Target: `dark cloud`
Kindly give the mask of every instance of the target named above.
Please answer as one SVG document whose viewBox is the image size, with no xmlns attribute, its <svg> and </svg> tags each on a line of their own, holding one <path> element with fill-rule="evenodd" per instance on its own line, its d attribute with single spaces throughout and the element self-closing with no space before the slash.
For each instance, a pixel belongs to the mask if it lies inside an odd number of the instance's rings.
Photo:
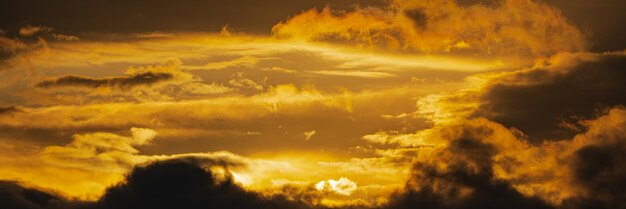
<svg viewBox="0 0 626 209">
<path fill-rule="evenodd" d="M 540 68 L 525 72 L 517 73 L 490 87 L 484 95 L 482 104 L 474 116 L 485 117 L 510 127 L 516 127 L 528 135 L 531 141 L 539 143 L 545 139 L 566 139 L 581 131 L 575 124 L 582 119 L 591 119 L 598 115 L 598 111 L 611 106 L 626 104 L 626 65 L 626 56 L 615 54 L 598 56 L 598 61 L 584 61 L 567 70 L 557 70 Z M 520 82 L 526 82 L 531 84 L 520 84 Z"/>
<path fill-rule="evenodd" d="M 5 181 L 0 181 L 0 208 L 5 209 L 64 209 L 77 208 L 78 203 L 69 203 L 56 195 L 34 189 L 26 188 L 19 185 L 15 182 Z"/>
<path fill-rule="evenodd" d="M 561 10 L 563 15 L 585 32 L 591 44 L 591 50 L 595 52 L 600 52 L 622 50 L 626 49 L 626 28 L 620 27 L 626 20 L 626 5 L 626 1 L 618 0 L 597 0 L 593 1 L 583 0 L 541 0 Z"/>
<path fill-rule="evenodd" d="M 1 107 L 0 105 L 0 114 L 5 114 L 17 112 L 21 112 L 22 110 L 14 106 Z"/>
<path fill-rule="evenodd" d="M 68 86 L 87 87 L 93 88 L 102 87 L 108 87 L 131 88 L 136 86 L 145 85 L 149 85 L 168 80 L 172 79 L 174 77 L 171 73 L 149 72 L 142 73 L 128 76 L 120 77 L 114 77 L 98 79 L 85 77 L 75 76 L 66 76 L 50 80 L 46 80 L 38 83 L 36 86 L 42 88 L 47 88 Z"/>
<path fill-rule="evenodd" d="M 549 204 L 535 197 L 527 197 L 515 190 L 509 182 L 496 179 L 493 174 L 493 162 L 492 157 L 499 152 L 494 146 L 483 142 L 478 138 L 491 134 L 489 129 L 479 128 L 467 128 L 460 137 L 451 141 L 449 146 L 435 161 L 441 162 L 419 163 L 415 164 L 412 177 L 405 191 L 392 199 L 387 208 L 392 209 L 406 209 L 411 208 L 434 209 L 464 209 L 495 208 L 524 209 L 553 208 Z M 448 166 L 442 169 L 436 164 L 448 162 Z"/>
<path fill-rule="evenodd" d="M 246 191 L 234 183 L 231 178 L 220 180 L 211 172 L 195 164 L 193 160 L 173 160 L 171 161 L 159 162 L 143 167 L 136 167 L 127 178 L 126 182 L 108 189 L 106 193 L 97 203 L 97 209 L 130 209 L 141 208 L 162 209 L 178 208 L 193 209 L 220 208 L 243 209 L 256 208 L 260 209 L 267 208 L 309 208 L 305 204 L 288 200 L 282 197 L 265 197 L 256 193 Z"/>
<path fill-rule="evenodd" d="M 425 29 L 427 25 L 428 17 L 422 10 L 416 9 L 412 9 L 414 10 L 408 10 L 404 11 L 404 15 L 411 19 L 414 23 L 416 28 L 423 29 Z"/>
<path fill-rule="evenodd" d="M 589 191 L 589 197 L 578 197 L 567 200 L 560 206 L 554 207 L 535 197 L 528 197 L 515 190 L 509 182 L 495 178 L 493 172 L 493 157 L 501 151 L 478 138 L 492 133 L 488 128 L 466 128 L 460 137 L 452 140 L 440 157 L 433 160 L 448 164 L 444 167 L 438 167 L 436 163 L 423 162 L 415 164 L 411 178 L 407 184 L 407 189 L 394 195 L 389 203 L 376 208 L 383 209 L 406 209 L 410 208 L 433 209 L 482 209 L 486 208 L 531 209 L 557 208 L 570 209 L 614 209 L 623 208 L 625 176 L 626 143 L 595 145 L 582 148 L 576 154 L 572 166 L 580 185 Z M 187 158 L 163 161 L 137 167 L 128 175 L 125 181 L 108 189 L 103 197 L 94 202 L 78 202 L 65 200 L 53 194 L 23 187 L 11 182 L 0 182 L 0 208 L 23 209 L 116 209 L 134 208 L 167 209 L 173 208 L 198 209 L 214 208 L 243 209 L 253 208 L 266 209 L 302 209 L 323 208 L 304 203 L 311 200 L 304 197 L 292 199 L 278 195 L 265 195 L 245 190 L 233 182 L 231 177 L 219 177 L 199 164 L 207 163 L 201 159 Z M 608 162 L 598 165 L 598 161 Z"/>
<path fill-rule="evenodd" d="M 27 55 L 31 52 L 46 47 L 45 41 L 37 39 L 28 41 L 21 40 L 21 39 L 5 37 L 3 34 L 0 34 L 0 71 L 8 69 L 12 67 L 15 63 L 20 61 L 20 59 L 26 59 Z"/>
<path fill-rule="evenodd" d="M 198 164 L 205 161 L 198 159 L 177 159 L 159 162 L 135 168 L 127 177 L 126 181 L 107 190 L 105 195 L 95 202 L 78 202 L 65 200 L 53 194 L 23 187 L 11 182 L 0 182 L 0 208 L 15 209 L 133 209 L 141 208 L 152 209 L 170 209 L 174 208 L 195 209 L 221 208 L 234 209 L 248 209 L 252 208 L 261 209 L 299 209 L 312 208 L 314 207 L 299 200 L 291 200 L 279 195 L 264 195 L 252 192 L 246 191 L 232 181 L 232 178 L 221 179 L 214 174 Z"/>
<path fill-rule="evenodd" d="M 586 209 L 611 209 L 626 208 L 626 172 L 626 137 L 613 142 L 597 145 L 590 145 L 577 150 L 571 165 L 575 177 L 576 183 L 582 187 L 588 196 L 575 198 L 565 201 L 565 208 Z"/>
</svg>

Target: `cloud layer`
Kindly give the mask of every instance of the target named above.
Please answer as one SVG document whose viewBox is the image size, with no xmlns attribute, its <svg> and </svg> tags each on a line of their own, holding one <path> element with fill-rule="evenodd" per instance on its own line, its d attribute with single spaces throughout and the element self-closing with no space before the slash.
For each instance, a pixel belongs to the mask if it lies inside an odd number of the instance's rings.
<svg viewBox="0 0 626 209">
<path fill-rule="evenodd" d="M 348 208 L 377 209 L 428 208 L 439 209 L 488 208 L 624 209 L 626 130 L 624 52 L 589 52 L 594 43 L 585 29 L 565 18 L 568 14 L 550 6 L 555 1 L 512 0 L 488 1 L 395 0 L 391 1 L 333 2 L 329 5 L 304 1 L 290 4 L 277 0 L 257 6 L 215 2 L 202 13 L 229 18 L 228 8 L 237 8 L 237 20 L 254 22 L 258 28 L 277 15 L 271 34 L 255 35 L 233 24 L 205 25 L 222 31 L 187 31 L 195 23 L 163 20 L 160 30 L 144 18 L 158 16 L 190 19 L 183 15 L 163 15 L 180 6 L 191 14 L 190 1 L 158 2 L 164 9 L 129 2 L 104 23 L 116 22 L 107 33 L 99 32 L 99 26 L 77 27 L 68 19 L 65 24 L 47 24 L 58 20 L 52 16 L 39 23 L 34 13 L 22 11 L 22 3 L 0 3 L 34 18 L 6 28 L 2 25 L 13 20 L 0 17 L 0 124 L 0 196 L 2 208 L 110 209 L 131 208 Z M 267 19 L 250 19 L 268 5 Z M 294 14 L 281 22 L 282 11 Z M 31 7 L 44 15 L 40 4 Z M 65 9 L 86 3 L 74 2 Z"/>
</svg>

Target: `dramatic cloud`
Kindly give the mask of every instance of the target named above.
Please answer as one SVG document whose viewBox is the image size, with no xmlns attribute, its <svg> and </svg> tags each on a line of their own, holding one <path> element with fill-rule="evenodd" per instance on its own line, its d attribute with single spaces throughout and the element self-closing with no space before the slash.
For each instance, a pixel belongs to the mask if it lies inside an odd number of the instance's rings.
<svg viewBox="0 0 626 209">
<path fill-rule="evenodd" d="M 219 176 L 206 169 L 193 158 L 163 161 L 135 168 L 126 178 L 125 182 L 112 187 L 97 201 L 80 203 L 63 199 L 53 194 L 23 187 L 11 182 L 0 182 L 0 194 L 4 198 L 0 204 L 1 208 L 30 209 L 69 209 L 73 208 L 88 209 L 162 208 L 187 208 L 192 209 L 217 208 L 259 208 L 276 209 L 283 208 L 296 209 L 313 208 L 313 206 L 299 200 L 290 200 L 283 196 L 265 196 L 261 194 L 246 191 L 234 182 L 231 176 Z"/>
<path fill-rule="evenodd" d="M 610 110 L 603 116 L 582 122 L 587 131 L 566 141 L 548 142 L 538 145 L 534 145 L 528 142 L 514 129 L 508 129 L 497 123 L 482 119 L 458 122 L 437 127 L 429 136 L 430 143 L 438 142 L 431 154 L 421 158 L 416 158 L 411 177 L 404 191 L 392 197 L 388 207 L 395 208 L 410 208 L 420 206 L 426 208 L 480 208 L 484 207 L 505 208 L 620 208 L 624 205 L 617 200 L 622 198 L 623 172 L 626 164 L 622 154 L 625 150 L 625 109 L 618 107 Z M 414 138 L 424 134 L 405 135 L 406 138 Z"/>
<path fill-rule="evenodd" d="M 428 155 L 417 157 L 405 189 L 392 195 L 389 202 L 378 206 L 382 208 L 480 208 L 484 207 L 505 208 L 557 208 L 562 209 L 597 208 L 621 208 L 624 162 L 626 123 L 626 111 L 622 108 L 613 108 L 606 115 L 585 122 L 588 131 L 573 138 L 569 141 L 553 142 L 540 145 L 534 145 L 524 142 L 514 131 L 496 123 L 482 119 L 466 121 L 431 129 L 429 141 L 439 145 L 421 151 L 433 150 Z M 314 196 L 306 198 L 289 193 L 262 194 L 248 191 L 235 183 L 232 178 L 241 174 L 230 173 L 228 169 L 231 165 L 197 155 L 179 156 L 136 168 L 119 184 L 108 189 L 105 195 L 96 202 L 82 204 L 86 208 L 119 208 L 134 207 L 169 208 L 174 205 L 188 208 L 218 206 L 233 208 L 247 207 L 276 208 L 312 208 L 321 194 L 301 191 L 297 194 Z M 315 187 L 318 191 L 346 195 L 357 191 L 357 184 L 345 177 L 338 180 L 326 180 L 318 182 Z M 152 137 L 150 130 L 137 130 L 137 143 L 142 143 L 142 137 Z M 219 174 L 209 169 L 212 165 L 227 168 L 226 172 Z M 63 199 L 48 195 L 43 205 Z M 607 163 L 598 165 L 599 160 Z"/>
<path fill-rule="evenodd" d="M 214 174 L 202 168 L 198 165 L 184 160 L 173 160 L 171 161 L 159 162 L 143 167 L 138 167 L 131 172 L 124 183 L 109 189 L 103 197 L 99 200 L 96 208 L 107 209 L 144 208 L 191 208 L 239 208 L 243 209 L 248 208 L 291 208 L 311 208 L 304 203 L 299 201 L 291 201 L 281 196 L 267 197 L 246 191 L 231 180 L 229 176 L 221 180 Z"/>
<path fill-rule="evenodd" d="M 482 98 L 482 102 L 475 115 L 489 118 L 510 127 L 516 127 L 529 136 L 531 140 L 538 142 L 544 139 L 561 139 L 568 138 L 581 131 L 578 121 L 595 117 L 603 108 L 626 104 L 626 98 L 618 95 L 626 95 L 626 71 L 626 55 L 622 52 L 617 53 L 595 54 L 565 54 L 554 57 L 531 69 L 513 73 L 497 78 L 486 90 Z"/>
<path fill-rule="evenodd" d="M 586 146 L 576 151 L 572 165 L 576 182 L 585 189 L 586 196 L 582 198 L 574 198 L 567 200 L 564 204 L 571 208 L 621 208 L 626 207 L 626 205 L 622 200 L 626 197 L 625 192 L 626 180 L 626 154 L 626 139 L 623 138 L 617 141 L 604 144 Z"/>
<path fill-rule="evenodd" d="M 274 36 L 308 40 L 320 40 L 324 41 L 345 40 L 364 46 L 374 45 L 432 53 L 452 52 L 467 53 L 478 53 L 484 55 L 540 55 L 547 55 L 563 51 L 580 51 L 585 49 L 586 44 L 580 31 L 572 25 L 555 9 L 547 5 L 529 0 L 507 0 L 492 6 L 477 4 L 467 7 L 458 5 L 455 1 L 416 1 L 394 0 L 385 8 L 371 7 L 359 8 L 352 12 L 334 11 L 327 7 L 321 11 L 312 9 L 274 26 L 272 30 Z"/>
<path fill-rule="evenodd" d="M 103 3 L 67 0 L 50 3 L 25 0 L 0 3 L 0 208 L 57 209 L 191 208 L 344 209 L 465 209 L 492 208 L 547 209 L 624 209 L 626 181 L 626 84 L 626 53 L 622 47 L 619 9 L 624 4 L 609 0 L 574 2 L 562 0 L 376 0 L 310 1 L 269 0 L 262 4 L 252 1 L 124 1 Z M 596 51 L 614 47 L 617 52 Z"/>
<path fill-rule="evenodd" d="M 546 203 L 535 197 L 527 197 L 516 190 L 507 182 L 493 178 L 493 157 L 499 152 L 493 147 L 473 138 L 472 133 L 468 133 L 467 138 L 454 139 L 446 150 L 441 153 L 443 158 L 454 155 L 444 167 L 420 163 L 415 165 L 413 177 L 409 184 L 413 184 L 418 188 L 410 188 L 391 201 L 389 208 L 414 208 L 418 207 L 431 209 L 446 208 L 511 208 L 528 209 L 553 208 Z M 441 157 L 436 160 L 443 160 Z M 482 130 L 473 130 L 479 132 Z"/>
</svg>

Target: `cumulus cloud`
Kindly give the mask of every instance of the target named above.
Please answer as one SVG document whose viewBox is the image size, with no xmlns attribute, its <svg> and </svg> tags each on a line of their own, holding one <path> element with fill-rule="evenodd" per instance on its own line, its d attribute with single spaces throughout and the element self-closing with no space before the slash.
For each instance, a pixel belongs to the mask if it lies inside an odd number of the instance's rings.
<svg viewBox="0 0 626 209">
<path fill-rule="evenodd" d="M 376 45 L 396 49 L 403 49 L 429 53 L 470 52 L 486 55 L 508 55 L 535 56 L 547 55 L 562 51 L 580 51 L 586 49 L 586 44 L 580 31 L 563 17 L 558 10 L 545 4 L 529 0 L 507 0 L 491 6 L 480 4 L 461 6 L 455 1 L 424 1 L 394 0 L 386 7 L 374 7 L 358 8 L 353 12 L 335 11 L 327 7 L 320 11 L 311 9 L 274 26 L 272 30 L 274 36 L 287 38 L 329 41 L 344 40 L 364 46 Z"/>
<path fill-rule="evenodd" d="M 246 191 L 228 178 L 221 180 L 214 174 L 196 164 L 179 160 L 172 160 L 159 162 L 143 167 L 136 168 L 128 175 L 126 182 L 108 189 L 106 193 L 98 202 L 98 208 L 107 209 L 144 208 L 243 208 L 311 208 L 307 204 L 296 200 L 289 200 L 282 196 L 267 197 L 251 192 Z"/>
<path fill-rule="evenodd" d="M 15 157 L 11 159 L 1 158 L 2 163 L 0 175 L 4 179 L 13 179 L 26 182 L 45 188 L 61 191 L 63 196 L 82 199 L 94 199 L 99 197 L 109 185 L 119 182 L 122 176 L 136 166 L 156 161 L 178 159 L 194 158 L 194 162 L 203 164 L 209 168 L 213 166 L 235 169 L 243 169 L 249 160 L 229 153 L 199 153 L 175 155 L 144 155 L 139 152 L 138 147 L 148 145 L 157 134 L 154 130 L 142 128 L 131 128 L 131 136 L 126 136 L 110 133 L 100 132 L 75 135 L 70 143 L 63 146 L 48 146 L 29 153 L 29 156 Z M 70 180 L 68 175 L 73 176 Z"/>
<path fill-rule="evenodd" d="M 481 103 L 474 115 L 488 118 L 508 126 L 518 128 L 526 134 L 533 140 L 539 142 L 545 139 L 560 139 L 569 138 L 582 131 L 578 121 L 595 117 L 603 108 L 626 104 L 626 98 L 619 96 L 626 94 L 626 84 L 622 81 L 626 80 L 626 73 L 622 69 L 626 68 L 626 54 L 622 52 L 615 53 L 595 54 L 582 53 L 578 54 L 562 54 L 551 58 L 531 69 L 510 73 L 500 77 L 494 78 L 481 97 Z"/>
<path fill-rule="evenodd" d="M 417 158 L 406 186 L 405 190 L 392 197 L 387 207 L 392 208 L 410 208 L 414 207 L 435 208 L 473 208 L 477 207 L 510 208 L 605 208 L 622 208 L 623 204 L 616 200 L 623 198 L 622 191 L 624 163 L 624 152 L 626 111 L 621 106 L 609 110 L 606 114 L 591 120 L 581 121 L 587 131 L 565 141 L 543 143 L 538 145 L 528 142 L 518 130 L 508 128 L 498 123 L 484 119 L 465 120 L 438 126 L 429 137 L 439 143 L 428 157 Z M 408 134 L 405 138 L 416 137 Z"/>
<path fill-rule="evenodd" d="M 622 98 L 624 86 L 622 82 L 625 78 L 623 72 L 625 57 L 624 52 L 608 52 L 606 53 L 562 53 L 543 59 L 539 59 L 534 66 L 513 71 L 479 74 L 467 77 L 464 82 L 465 87 L 456 92 L 441 94 L 433 94 L 420 99 L 416 114 L 427 117 L 436 123 L 444 123 L 458 119 L 483 117 L 519 130 L 528 139 L 537 144 L 541 143 L 545 140 L 558 140 L 567 139 L 585 131 L 580 121 L 597 117 L 607 108 L 626 103 Z"/>
<path fill-rule="evenodd" d="M 586 121 L 585 124 L 588 128 L 587 132 L 575 136 L 565 152 L 567 155 L 569 169 L 573 173 L 572 180 L 575 187 L 579 189 L 578 196 L 570 198 L 562 204 L 568 208 L 621 208 L 626 206 L 622 200 L 625 196 L 624 185 L 625 185 L 626 157 L 626 136 L 626 109 L 622 107 L 611 109 L 604 115 L 596 119 Z"/>
<path fill-rule="evenodd" d="M 624 156 L 626 137 L 626 109 L 618 107 L 610 110 L 606 115 L 584 122 L 588 131 L 575 136 L 569 141 L 553 142 L 537 145 L 526 142 L 514 130 L 485 119 L 466 120 L 436 128 L 429 136 L 439 144 L 424 158 L 416 158 L 404 189 L 391 195 L 389 202 L 377 206 L 381 208 L 481 208 L 485 207 L 502 208 L 543 208 L 578 209 L 591 207 L 616 208 L 624 207 L 621 201 L 623 190 Z M 309 191 L 292 190 L 271 194 L 262 195 L 243 188 L 232 179 L 238 175 L 227 170 L 225 175 L 219 175 L 210 169 L 211 166 L 231 167 L 236 160 L 220 161 L 217 155 L 205 156 L 196 154 L 157 157 L 157 162 L 135 168 L 124 181 L 112 187 L 96 202 L 91 203 L 101 208 L 154 207 L 181 205 L 187 207 L 216 205 L 220 206 L 247 207 L 252 203 L 256 207 L 283 208 L 311 208 L 320 202 L 297 195 L 314 195 L 316 200 L 319 196 Z M 314 186 L 319 191 L 347 195 L 359 192 L 359 188 L 351 179 L 322 180 Z M 126 143 L 143 144 L 156 135 L 153 131 L 142 129 L 134 129 L 132 138 L 125 139 Z M 112 150 L 106 152 L 117 152 L 119 146 L 109 148 L 103 144 L 99 150 Z M 110 140 L 97 140 L 101 143 L 114 143 Z M 134 153 L 134 148 L 123 152 Z M 602 164 L 597 161 L 607 162 Z"/>
<path fill-rule="evenodd" d="M 382 7 L 357 7 L 349 11 L 327 9 L 306 11 L 274 26 L 272 38 L 226 32 L 230 35 L 184 34 L 139 34 L 100 40 L 51 33 L 51 27 L 25 27 L 18 38 L 0 37 L 0 60 L 2 69 L 25 69 L 23 74 L 10 74 L 17 70 L 3 70 L 3 81 L 14 80 L 5 75 L 25 78 L 1 91 L 0 124 L 0 178 L 17 180 L 21 183 L 0 183 L 0 197 L 9 196 L 8 208 L 92 208 L 96 209 L 143 208 L 314 208 L 328 206 L 335 208 L 545 208 L 572 209 L 593 208 L 624 209 L 626 112 L 624 108 L 624 52 L 594 54 L 578 52 L 588 48 L 582 34 L 554 8 L 533 0 L 505 0 L 490 4 L 464 4 L 460 1 L 428 1 L 394 0 Z M 531 60 L 551 55 L 530 67 L 513 71 L 508 59 L 495 59 L 491 56 L 519 56 Z M 394 50 L 353 49 L 336 43 L 353 43 L 363 48 L 380 47 Z M 23 185 L 59 190 L 60 195 L 37 191 Z M 500 71 L 468 76 L 462 84 L 456 83 L 469 74 L 496 69 Z M 80 205 L 63 197 L 88 199 Z M 251 156 L 247 158 L 227 151 L 209 152 L 205 150 L 227 150 Z M 34 52 L 45 52 L 46 56 L 30 57 Z M 410 114 L 416 102 L 419 110 Z M 60 41 L 45 42 L 50 37 Z"/>
<path fill-rule="evenodd" d="M 537 198 L 554 208 L 619 208 L 624 206 L 615 199 L 621 198 L 621 190 L 610 185 L 622 185 L 620 174 L 625 166 L 619 150 L 623 150 L 623 124 L 623 106 L 626 102 L 622 100 L 624 78 L 622 71 L 625 59 L 623 52 L 607 53 L 564 53 L 538 61 L 535 66 L 510 72 L 491 73 L 472 76 L 466 79 L 467 87 L 457 92 L 429 96 L 420 100 L 418 114 L 428 115 L 435 123 L 434 134 L 429 134 L 430 138 L 456 139 L 439 132 L 450 129 L 465 130 L 476 125 L 454 125 L 469 118 L 487 118 L 482 122 L 473 121 L 469 124 L 482 124 L 483 133 L 474 137 L 497 150 L 490 158 L 491 162 L 487 168 L 493 173 L 490 182 L 502 182 L 524 197 Z M 424 138 L 418 134 L 401 134 L 391 138 L 384 132 L 363 137 L 372 142 L 387 144 L 392 143 L 407 147 L 411 142 Z M 425 168 L 420 166 L 419 171 L 437 168 L 436 176 L 449 171 L 440 167 L 454 161 L 442 156 L 438 156 L 431 159 L 448 159 L 447 162 L 427 163 Z M 416 188 L 438 183 L 417 181 Z M 474 166 L 469 170 L 478 168 L 470 162 L 465 162 L 461 165 Z M 452 186 L 461 194 L 464 186 Z M 429 175 L 416 179 L 429 179 Z"/>
<path fill-rule="evenodd" d="M 493 157 L 499 152 L 496 148 L 473 137 L 479 137 L 483 130 L 469 130 L 460 137 L 462 138 L 453 139 L 445 150 L 438 152 L 433 160 L 441 162 L 417 163 L 413 169 L 413 176 L 406 191 L 405 191 L 390 201 L 389 208 L 412 208 L 416 207 L 429 208 L 545 208 L 552 208 L 549 204 L 536 197 L 528 197 L 515 190 L 508 182 L 495 179 L 493 172 Z"/>
</svg>

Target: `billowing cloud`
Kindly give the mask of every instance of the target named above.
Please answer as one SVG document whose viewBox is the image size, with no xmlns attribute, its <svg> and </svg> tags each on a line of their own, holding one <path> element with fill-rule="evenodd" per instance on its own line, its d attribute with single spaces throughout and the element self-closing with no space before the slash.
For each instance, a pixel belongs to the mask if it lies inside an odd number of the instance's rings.
<svg viewBox="0 0 626 209">
<path fill-rule="evenodd" d="M 307 204 L 297 200 L 289 200 L 284 197 L 277 196 L 273 197 L 265 197 L 259 194 L 248 192 L 239 186 L 233 183 L 231 177 L 221 180 L 215 174 L 202 168 L 198 165 L 180 160 L 170 160 L 172 161 L 159 162 L 143 167 L 136 168 L 128 175 L 126 182 L 107 190 L 106 194 L 98 201 L 98 208 L 109 209 L 142 208 L 243 208 L 310 208 Z"/>
<path fill-rule="evenodd" d="M 515 190 L 508 182 L 495 179 L 493 172 L 493 157 L 498 151 L 493 147 L 473 138 L 471 131 L 477 131 L 479 135 L 482 130 L 470 130 L 464 138 L 453 139 L 445 150 L 438 153 L 435 161 L 446 161 L 431 164 L 425 163 L 417 163 L 414 168 L 414 173 L 409 185 L 413 185 L 397 197 L 391 200 L 389 208 L 412 208 L 416 207 L 431 208 L 521 208 L 552 208 L 549 204 L 536 197 L 528 197 Z"/>
<path fill-rule="evenodd" d="M 417 158 L 404 191 L 391 198 L 388 208 L 408 208 L 420 206 L 427 208 L 472 208 L 476 206 L 502 208 L 585 208 L 590 207 L 619 208 L 623 206 L 617 199 L 622 198 L 622 184 L 624 164 L 620 153 L 624 152 L 624 131 L 625 111 L 621 106 L 609 110 L 606 114 L 594 119 L 582 122 L 588 131 L 577 135 L 567 141 L 551 142 L 535 145 L 529 142 L 515 129 L 508 129 L 500 124 L 483 119 L 464 121 L 438 126 L 430 136 L 430 141 L 439 143 L 427 157 Z M 415 138 L 416 134 L 404 138 Z"/>
<path fill-rule="evenodd" d="M 3 156 L 0 160 L 3 162 L 0 173 L 3 179 L 9 179 L 21 181 L 57 191 L 61 191 L 62 195 L 74 198 L 85 199 L 94 199 L 100 196 L 108 186 L 118 183 L 121 177 L 136 166 L 158 160 L 165 160 L 183 158 L 197 158 L 196 162 L 205 164 L 209 166 L 221 166 L 235 168 L 243 166 L 247 161 L 228 153 L 201 153 L 182 155 L 142 155 L 136 147 L 149 144 L 157 134 L 154 130 L 141 128 L 131 128 L 131 136 L 124 136 L 103 132 L 75 135 L 71 142 L 63 146 L 49 146 L 29 152 L 30 157 L 22 157 L 7 159 Z M 71 180 L 66 178 L 67 174 L 74 176 Z"/>
<path fill-rule="evenodd" d="M 17 14 L 0 13 L 0 100 L 0 196 L 2 208 L 110 209 L 129 208 L 375 208 L 380 209 L 425 208 L 539 208 L 572 209 L 592 208 L 623 209 L 626 112 L 624 96 L 624 52 L 585 52 L 597 42 L 586 39 L 589 32 L 564 18 L 569 11 L 549 6 L 556 1 L 514 0 L 482 1 L 406 0 L 343 2 L 321 3 L 268 2 L 270 10 L 237 4 L 238 18 L 253 21 L 256 27 L 268 27 L 267 22 L 278 23 L 264 34 L 250 33 L 236 23 L 206 24 L 201 31 L 192 30 L 194 22 L 181 20 L 214 20 L 195 16 L 189 2 L 166 3 L 166 9 L 125 4 L 105 19 L 107 34 L 81 27 L 101 22 L 86 19 L 80 28 L 71 24 L 76 18 L 57 25 L 55 15 L 41 19 L 29 17 L 47 13 L 37 9 L 46 3 L 31 4 L 32 13 L 21 9 L 25 1 L 6 3 Z M 213 2 L 212 11 L 201 14 L 223 16 L 227 12 L 224 2 Z M 150 21 L 169 23 L 155 16 L 176 16 L 175 27 L 149 25 Z M 185 15 L 162 15 L 182 5 Z M 286 11 L 305 11 L 283 20 Z M 259 12 L 276 18 L 249 18 Z M 58 11 L 87 4 L 74 2 Z M 2 24 L 20 19 L 13 27 Z"/>
<path fill-rule="evenodd" d="M 626 78 L 626 74 L 622 69 L 626 68 L 626 55 L 622 52 L 601 54 L 562 54 L 545 61 L 537 66 L 527 70 L 516 72 L 494 79 L 481 98 L 482 102 L 475 115 L 489 118 L 508 126 L 518 128 L 535 141 L 546 139 L 559 139 L 568 138 L 581 131 L 578 122 L 582 119 L 589 119 L 595 116 L 604 108 L 619 105 L 626 104 L 626 98 L 619 96 L 626 93 L 626 86 L 623 82 Z"/>
<path fill-rule="evenodd" d="M 412 50 L 429 53 L 460 52 L 479 53 L 485 55 L 517 55 L 528 56 L 547 55 L 563 51 L 580 51 L 585 49 L 586 44 L 580 31 L 563 17 L 558 10 L 544 4 L 529 0 L 506 0 L 492 6 L 477 4 L 469 6 L 462 6 L 453 1 L 415 1 L 395 0 L 385 8 L 373 7 L 358 8 L 354 11 L 334 11 L 328 7 L 320 11 L 311 9 L 274 26 L 272 30 L 274 36 L 298 39 L 327 41 L 346 40 L 364 46 L 377 45 L 390 48 Z"/>
</svg>

